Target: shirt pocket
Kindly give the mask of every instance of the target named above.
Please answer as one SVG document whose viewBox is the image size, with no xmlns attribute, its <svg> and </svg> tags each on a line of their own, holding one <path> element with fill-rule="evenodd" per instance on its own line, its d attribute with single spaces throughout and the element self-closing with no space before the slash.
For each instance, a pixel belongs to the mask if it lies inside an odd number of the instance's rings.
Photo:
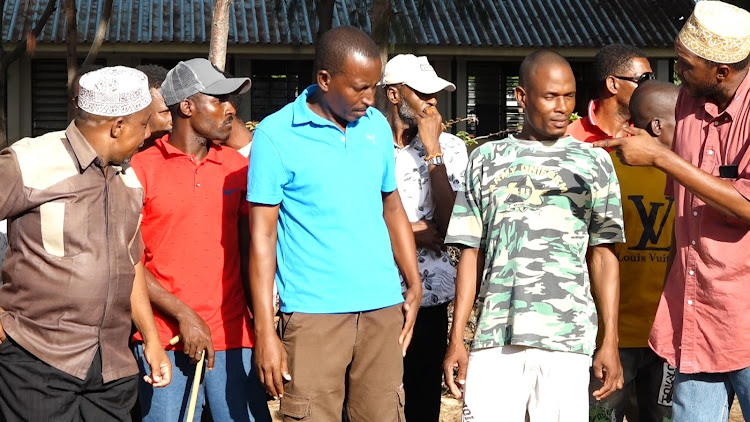
<svg viewBox="0 0 750 422">
<path fill-rule="evenodd" d="M 90 243 L 89 234 L 89 214 L 90 204 L 80 203 L 51 202 L 40 205 L 40 217 L 41 235 L 43 246 L 46 252 L 53 256 L 60 257 L 73 257 L 85 251 Z"/>
</svg>

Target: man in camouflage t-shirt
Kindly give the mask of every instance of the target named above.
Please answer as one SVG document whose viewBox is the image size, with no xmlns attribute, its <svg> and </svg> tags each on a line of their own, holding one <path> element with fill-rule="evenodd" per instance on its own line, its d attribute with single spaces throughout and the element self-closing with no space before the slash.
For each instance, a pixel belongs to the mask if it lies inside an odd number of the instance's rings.
<svg viewBox="0 0 750 422">
<path fill-rule="evenodd" d="M 465 189 L 459 191 L 445 242 L 465 246 L 459 263 L 454 320 L 445 364 L 446 380 L 455 396 L 462 393 L 453 380 L 453 367 L 459 367 L 458 382 L 465 385 L 464 421 L 524 421 L 528 415 L 531 421 L 588 421 L 588 392 L 589 370 L 597 333 L 597 309 L 602 315 L 605 342 L 594 357 L 594 371 L 605 385 L 593 395 L 602 399 L 622 386 L 622 372 L 617 351 L 618 262 L 612 244 L 624 241 L 619 185 L 608 153 L 563 136 L 575 102 L 575 80 L 567 60 L 545 49 L 528 56 L 522 64 L 516 96 L 525 112 L 524 127 L 519 136 L 485 144 L 473 152 L 467 168 Z M 463 345 L 463 334 L 479 284 L 480 311 L 469 358 Z M 590 271 L 586 263 L 587 250 L 590 256 Z M 591 289 L 598 298 L 595 306 Z"/>
</svg>

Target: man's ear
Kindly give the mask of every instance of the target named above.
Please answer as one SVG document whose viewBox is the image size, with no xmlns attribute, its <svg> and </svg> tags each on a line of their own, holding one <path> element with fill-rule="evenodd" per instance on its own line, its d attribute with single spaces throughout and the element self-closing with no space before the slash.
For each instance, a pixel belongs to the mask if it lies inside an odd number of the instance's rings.
<svg viewBox="0 0 750 422">
<path fill-rule="evenodd" d="M 727 78 L 731 70 L 729 66 L 725 64 L 719 64 L 716 68 L 716 76 L 717 82 L 720 82 Z"/>
<path fill-rule="evenodd" d="M 617 94 L 619 90 L 619 84 L 620 82 L 614 76 L 610 75 L 605 79 L 605 86 L 608 92 L 609 92 L 613 95 Z"/>
<path fill-rule="evenodd" d="M 401 99 L 401 93 L 397 87 L 393 85 L 386 87 L 386 96 L 388 100 L 390 103 L 395 105 L 400 103 Z"/>
<path fill-rule="evenodd" d="M 526 92 L 524 88 L 519 85 L 514 90 L 515 97 L 519 105 L 524 109 L 526 108 Z"/>
<path fill-rule="evenodd" d="M 332 75 L 326 70 L 319 70 L 317 74 L 317 82 L 322 92 L 328 92 L 331 81 Z"/>
<path fill-rule="evenodd" d="M 112 122 L 112 124 L 110 128 L 110 135 L 112 138 L 116 138 L 120 137 L 123 131 L 123 127 L 125 123 L 125 118 L 123 117 L 116 117 Z"/>
<path fill-rule="evenodd" d="M 192 115 L 192 113 L 194 109 L 194 103 L 189 99 L 184 99 L 180 101 L 179 105 L 179 109 L 181 113 L 187 117 L 193 116 Z"/>
<path fill-rule="evenodd" d="M 650 131 L 653 136 L 658 137 L 662 134 L 663 129 L 661 120 L 657 118 L 655 118 L 650 121 L 648 126 L 649 126 Z"/>
</svg>

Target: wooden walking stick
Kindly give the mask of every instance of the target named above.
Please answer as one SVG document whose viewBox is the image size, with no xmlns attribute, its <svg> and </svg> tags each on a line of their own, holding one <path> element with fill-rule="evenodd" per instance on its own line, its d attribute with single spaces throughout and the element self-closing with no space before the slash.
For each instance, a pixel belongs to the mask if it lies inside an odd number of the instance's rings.
<svg viewBox="0 0 750 422">
<path fill-rule="evenodd" d="M 198 391 L 203 370 L 204 363 L 205 357 L 205 351 L 201 351 L 201 357 L 199 361 L 196 366 L 194 378 L 192 386 L 186 422 L 193 422 L 197 400 Z M 170 340 L 170 345 L 175 345 L 180 341 L 180 337 L 181 336 L 177 335 Z"/>
</svg>

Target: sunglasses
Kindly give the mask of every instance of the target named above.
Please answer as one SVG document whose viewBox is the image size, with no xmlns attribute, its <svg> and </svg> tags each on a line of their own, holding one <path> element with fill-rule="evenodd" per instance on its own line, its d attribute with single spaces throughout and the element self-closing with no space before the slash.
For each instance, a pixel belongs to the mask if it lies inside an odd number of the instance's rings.
<svg viewBox="0 0 750 422">
<path fill-rule="evenodd" d="M 652 72 L 646 72 L 636 77 L 619 76 L 613 75 L 613 77 L 618 79 L 630 81 L 639 84 L 649 80 L 655 80 L 656 78 L 654 73 Z"/>
</svg>

